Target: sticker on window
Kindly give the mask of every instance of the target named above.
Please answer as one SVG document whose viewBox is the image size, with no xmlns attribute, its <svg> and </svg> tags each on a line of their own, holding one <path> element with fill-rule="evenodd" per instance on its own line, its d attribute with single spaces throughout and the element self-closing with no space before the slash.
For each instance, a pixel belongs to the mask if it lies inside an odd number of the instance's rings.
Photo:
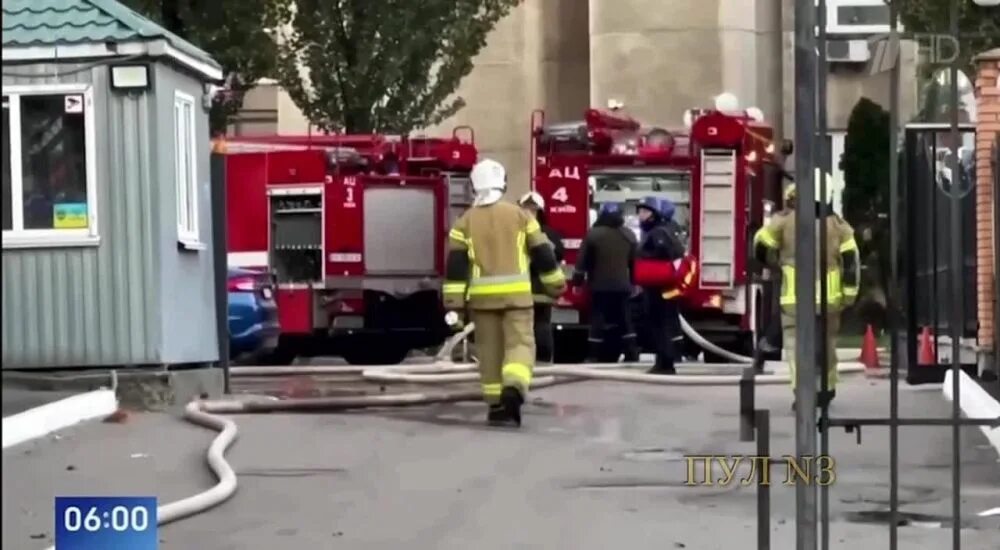
<svg viewBox="0 0 1000 550">
<path fill-rule="evenodd" d="M 55 229 L 76 229 L 88 227 L 87 203 L 59 203 L 53 205 L 54 211 L 54 219 L 53 221 Z"/>
<path fill-rule="evenodd" d="M 83 96 L 79 95 L 67 95 L 64 99 L 64 109 L 66 113 L 78 114 L 83 112 Z"/>
</svg>

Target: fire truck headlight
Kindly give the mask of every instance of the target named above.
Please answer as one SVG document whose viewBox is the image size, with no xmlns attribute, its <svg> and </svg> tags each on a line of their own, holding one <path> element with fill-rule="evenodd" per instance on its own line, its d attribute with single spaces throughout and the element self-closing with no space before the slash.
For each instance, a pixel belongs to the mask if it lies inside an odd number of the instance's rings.
<svg viewBox="0 0 1000 550">
<path fill-rule="evenodd" d="M 766 146 L 765 151 L 769 154 L 774 154 L 775 152 L 775 146 L 773 142 L 771 142 Z"/>
<path fill-rule="evenodd" d="M 757 158 L 757 152 L 755 151 L 750 151 L 746 156 L 746 161 L 752 163 L 752 162 L 756 162 Z"/>
</svg>

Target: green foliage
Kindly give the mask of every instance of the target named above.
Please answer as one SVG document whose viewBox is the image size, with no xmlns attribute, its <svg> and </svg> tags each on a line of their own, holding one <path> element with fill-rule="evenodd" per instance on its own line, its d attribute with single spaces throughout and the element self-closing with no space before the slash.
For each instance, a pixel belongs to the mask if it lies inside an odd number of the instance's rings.
<svg viewBox="0 0 1000 550">
<path fill-rule="evenodd" d="M 972 60 L 976 55 L 990 49 L 1000 46 L 1000 10 L 996 7 L 984 7 L 975 5 L 972 0 L 957 0 L 959 8 L 959 48 L 958 67 L 972 79 L 975 72 Z M 900 4 L 900 22 L 907 32 L 946 34 L 950 35 L 950 12 L 952 0 L 897 0 Z M 924 67 L 925 76 L 937 67 Z"/>
<path fill-rule="evenodd" d="M 279 54 L 279 75 L 281 83 L 312 124 L 323 130 L 356 133 L 379 132 L 405 132 L 439 123 L 465 106 L 462 97 L 452 97 L 460 82 L 473 69 L 473 59 L 485 45 L 488 34 L 521 0 L 297 0 L 289 29 L 283 36 Z"/>
<path fill-rule="evenodd" d="M 889 161 L 889 113 L 876 103 L 867 98 L 861 98 L 852 110 L 849 118 L 843 153 L 840 166 L 844 173 L 845 185 L 843 200 L 845 218 L 851 223 L 860 226 L 873 223 L 877 218 L 879 213 L 887 211 L 888 205 Z"/>
<path fill-rule="evenodd" d="M 840 166 L 844 173 L 845 183 L 842 197 L 845 219 L 856 229 L 863 264 L 865 268 L 862 286 L 865 296 L 859 302 L 875 302 L 884 307 L 884 295 L 888 285 L 889 231 L 887 216 L 889 208 L 890 124 L 889 113 L 878 104 L 866 98 L 861 98 L 852 110 L 849 118 L 843 153 Z"/>
<path fill-rule="evenodd" d="M 211 113 L 213 132 L 224 131 L 228 120 L 240 109 L 245 93 L 262 77 L 274 76 L 277 56 L 277 45 L 270 30 L 276 27 L 287 14 L 287 6 L 291 0 L 122 0 L 125 4 L 209 53 L 221 64 L 225 72 L 230 93 L 217 97 Z"/>
</svg>

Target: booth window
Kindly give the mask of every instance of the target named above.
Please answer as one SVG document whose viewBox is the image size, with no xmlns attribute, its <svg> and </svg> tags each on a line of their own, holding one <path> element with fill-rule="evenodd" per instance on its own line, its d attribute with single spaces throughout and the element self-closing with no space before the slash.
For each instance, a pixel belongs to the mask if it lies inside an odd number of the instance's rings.
<svg viewBox="0 0 1000 550">
<path fill-rule="evenodd" d="M 97 244 L 97 203 L 94 171 L 93 102 L 90 87 L 77 85 L 41 85 L 31 86 L 3 87 L 2 96 L 2 190 L 3 198 L 2 223 L 4 247 L 62 246 Z"/>
<path fill-rule="evenodd" d="M 177 196 L 177 214 L 178 240 L 185 245 L 199 245 L 199 239 L 196 142 L 195 115 L 195 101 L 193 97 L 176 91 L 174 105 L 174 128 L 175 176 Z"/>
</svg>

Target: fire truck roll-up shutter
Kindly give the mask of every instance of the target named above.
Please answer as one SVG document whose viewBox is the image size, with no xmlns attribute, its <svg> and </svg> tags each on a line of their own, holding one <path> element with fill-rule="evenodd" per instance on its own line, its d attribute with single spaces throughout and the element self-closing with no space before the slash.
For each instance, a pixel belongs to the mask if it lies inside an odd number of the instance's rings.
<svg viewBox="0 0 1000 550">
<path fill-rule="evenodd" d="M 370 186 L 364 189 L 364 257 L 366 272 L 373 275 L 433 275 L 435 271 L 435 233 L 429 229 L 435 227 L 436 211 L 436 200 L 432 189 L 425 187 Z"/>
<path fill-rule="evenodd" d="M 717 288 L 732 288 L 734 279 L 735 214 L 736 150 L 712 150 L 706 149 L 701 152 L 701 171 L 702 177 L 701 200 L 700 282 L 702 287 Z"/>
</svg>

